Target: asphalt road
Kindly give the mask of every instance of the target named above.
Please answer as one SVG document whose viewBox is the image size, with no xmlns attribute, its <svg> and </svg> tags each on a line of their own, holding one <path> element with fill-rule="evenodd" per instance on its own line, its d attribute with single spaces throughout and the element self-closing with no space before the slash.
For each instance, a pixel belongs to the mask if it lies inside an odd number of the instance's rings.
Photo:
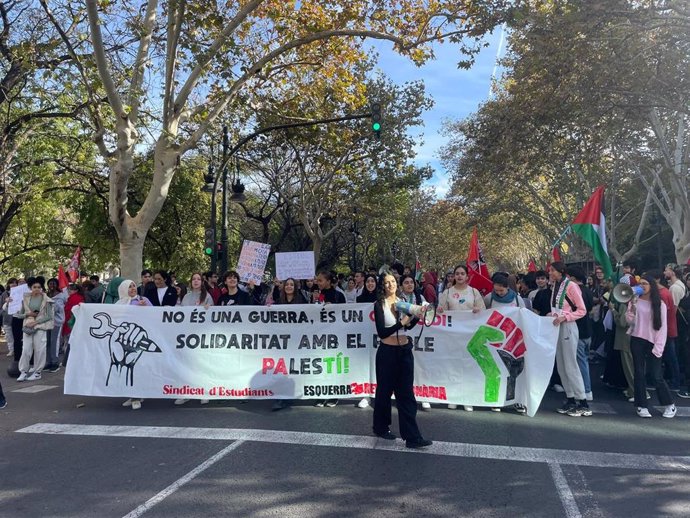
<svg viewBox="0 0 690 518">
<path fill-rule="evenodd" d="M 172 400 L 147 400 L 138 412 L 121 406 L 121 400 L 62 395 L 64 369 L 33 383 L 18 383 L 6 376 L 7 358 L 0 360 L 0 378 L 9 404 L 0 414 L 0 517 L 177 517 L 188 516 L 261 517 L 365 517 L 554 516 L 581 517 L 690 516 L 690 406 L 681 407 L 678 418 L 664 420 L 656 410 L 653 419 L 641 420 L 620 394 L 595 383 L 595 415 L 589 418 L 561 416 L 554 411 L 562 402 L 559 394 L 548 392 L 537 417 L 531 418 L 508 411 L 497 413 L 481 409 L 472 413 L 438 408 L 417 414 L 422 433 L 436 443 L 424 452 L 407 450 L 401 441 L 384 441 L 370 436 L 372 411 L 343 402 L 335 408 L 316 408 L 306 401 L 284 411 L 272 412 L 268 401 L 173 405 Z M 689 400 L 678 400 L 677 405 L 689 405 Z"/>
</svg>

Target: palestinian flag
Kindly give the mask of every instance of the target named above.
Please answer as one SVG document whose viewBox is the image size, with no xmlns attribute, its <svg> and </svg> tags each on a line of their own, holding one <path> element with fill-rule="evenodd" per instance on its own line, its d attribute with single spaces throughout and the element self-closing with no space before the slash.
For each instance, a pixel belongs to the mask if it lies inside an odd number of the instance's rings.
<svg viewBox="0 0 690 518">
<path fill-rule="evenodd" d="M 606 230 L 604 210 L 604 186 L 599 186 L 580 212 L 575 218 L 571 226 L 573 232 L 580 236 L 593 250 L 595 260 L 604 270 L 606 278 L 612 278 L 613 274 L 611 263 L 607 249 Z"/>
</svg>

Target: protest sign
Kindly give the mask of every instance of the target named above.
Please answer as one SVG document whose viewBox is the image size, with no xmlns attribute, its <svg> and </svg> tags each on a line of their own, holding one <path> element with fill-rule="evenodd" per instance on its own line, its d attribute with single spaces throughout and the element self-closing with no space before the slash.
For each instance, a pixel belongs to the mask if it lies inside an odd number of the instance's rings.
<svg viewBox="0 0 690 518">
<path fill-rule="evenodd" d="M 95 396 L 165 398 L 234 399 L 362 398 L 376 394 L 375 359 L 377 344 L 372 304 L 211 307 L 207 310 L 190 307 L 165 308 L 112 305 L 83 304 L 75 308 L 76 324 L 71 335 L 71 353 L 65 381 L 65 393 Z M 554 360 L 558 328 L 549 320 L 524 309 L 504 308 L 479 312 L 449 311 L 437 316 L 435 322 L 419 336 L 421 325 L 407 334 L 414 339 L 415 374 L 414 391 L 419 401 L 498 407 L 520 403 L 526 405 L 529 416 L 535 414 L 549 382 Z"/>
<path fill-rule="evenodd" d="M 30 287 L 26 284 L 21 284 L 17 286 L 10 288 L 10 297 L 12 300 L 8 305 L 7 313 L 10 315 L 13 315 L 20 311 L 22 306 L 23 296 L 27 293 L 31 291 Z"/>
<path fill-rule="evenodd" d="M 247 282 L 253 281 L 257 285 L 261 284 L 266 264 L 270 250 L 270 244 L 261 243 L 248 240 L 244 240 L 243 245 L 238 262 L 237 271 L 240 276 L 240 281 Z"/>
<path fill-rule="evenodd" d="M 276 275 L 278 279 L 284 280 L 290 278 L 298 280 L 307 279 L 313 279 L 315 275 L 314 251 L 306 251 L 304 252 L 288 252 L 275 254 L 276 262 Z"/>
</svg>

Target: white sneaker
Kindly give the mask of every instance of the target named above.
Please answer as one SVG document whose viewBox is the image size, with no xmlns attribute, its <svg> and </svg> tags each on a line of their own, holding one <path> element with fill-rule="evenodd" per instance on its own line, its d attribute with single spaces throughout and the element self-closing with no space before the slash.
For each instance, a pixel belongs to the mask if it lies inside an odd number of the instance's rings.
<svg viewBox="0 0 690 518">
<path fill-rule="evenodd" d="M 635 400 L 635 398 L 634 397 L 630 397 L 629 399 L 628 397 L 628 402 L 634 402 Z M 652 398 L 651 397 L 648 393 L 646 396 L 647 401 L 648 400 Z"/>
<path fill-rule="evenodd" d="M 465 411 L 472 412 L 474 410 L 472 405 L 464 405 L 463 407 Z"/>
<path fill-rule="evenodd" d="M 132 400 L 132 401 L 131 405 L 133 410 L 136 410 L 141 409 L 142 406 L 141 401 L 142 400 Z"/>
<path fill-rule="evenodd" d="M 455 404 L 449 404 L 447 405 L 448 409 L 452 409 L 453 410 L 457 409 L 457 405 Z"/>
<path fill-rule="evenodd" d="M 422 402 L 421 405 L 422 410 L 430 410 L 431 408 L 431 407 L 430 403 L 426 402 Z"/>
<path fill-rule="evenodd" d="M 586 401 L 593 401 L 593 394 L 590 390 L 590 392 L 586 392 L 585 397 Z"/>
<path fill-rule="evenodd" d="M 34 373 L 30 375 L 27 379 L 27 381 L 33 381 L 40 380 L 42 376 L 40 372 L 34 372 Z"/>
<path fill-rule="evenodd" d="M 22 382 L 26 381 L 28 376 L 27 373 L 22 372 L 17 379 L 17 382 Z"/>
<path fill-rule="evenodd" d="M 189 400 L 190 399 L 177 399 L 174 401 L 174 405 L 182 405 L 186 404 Z"/>
<path fill-rule="evenodd" d="M 201 405 L 205 405 L 207 404 L 211 401 L 207 399 L 204 399 L 200 400 L 200 402 Z"/>
<path fill-rule="evenodd" d="M 637 407 L 637 414 L 639 417 L 646 418 L 651 418 L 652 416 L 647 408 Z M 675 408 L 674 410 L 674 416 L 675 414 Z"/>
<path fill-rule="evenodd" d="M 129 399 L 125 401 L 122 404 L 123 407 L 127 407 L 132 406 L 133 399 Z"/>
<path fill-rule="evenodd" d="M 14 355 L 14 352 L 12 351 L 8 351 L 7 356 L 8 357 L 10 357 Z"/>
<path fill-rule="evenodd" d="M 554 384 L 553 386 L 553 390 L 558 393 L 564 393 L 565 391 L 565 390 L 562 385 L 558 384 Z"/>
<path fill-rule="evenodd" d="M 491 407 L 491 411 L 496 412 L 501 412 L 501 408 L 499 407 Z"/>
<path fill-rule="evenodd" d="M 357 406 L 362 409 L 366 408 L 370 406 L 369 401 L 367 398 L 363 398 L 358 402 Z"/>
<path fill-rule="evenodd" d="M 674 404 L 673 404 L 666 406 L 662 416 L 666 418 L 671 418 L 675 417 L 677 410 Z"/>
</svg>

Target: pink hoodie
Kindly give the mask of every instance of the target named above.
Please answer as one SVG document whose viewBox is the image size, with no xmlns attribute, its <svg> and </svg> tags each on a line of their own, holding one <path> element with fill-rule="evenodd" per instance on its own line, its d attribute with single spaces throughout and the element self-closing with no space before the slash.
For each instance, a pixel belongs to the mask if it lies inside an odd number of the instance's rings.
<svg viewBox="0 0 690 518">
<path fill-rule="evenodd" d="M 556 295 L 556 308 L 560 310 L 567 322 L 573 322 L 583 317 L 586 313 L 586 307 L 582 297 L 581 291 L 578 285 L 574 282 L 564 279 L 563 279 L 560 285 L 558 293 Z M 575 311 L 563 296 L 563 291 L 565 288 L 567 297 L 575 306 Z"/>
</svg>

